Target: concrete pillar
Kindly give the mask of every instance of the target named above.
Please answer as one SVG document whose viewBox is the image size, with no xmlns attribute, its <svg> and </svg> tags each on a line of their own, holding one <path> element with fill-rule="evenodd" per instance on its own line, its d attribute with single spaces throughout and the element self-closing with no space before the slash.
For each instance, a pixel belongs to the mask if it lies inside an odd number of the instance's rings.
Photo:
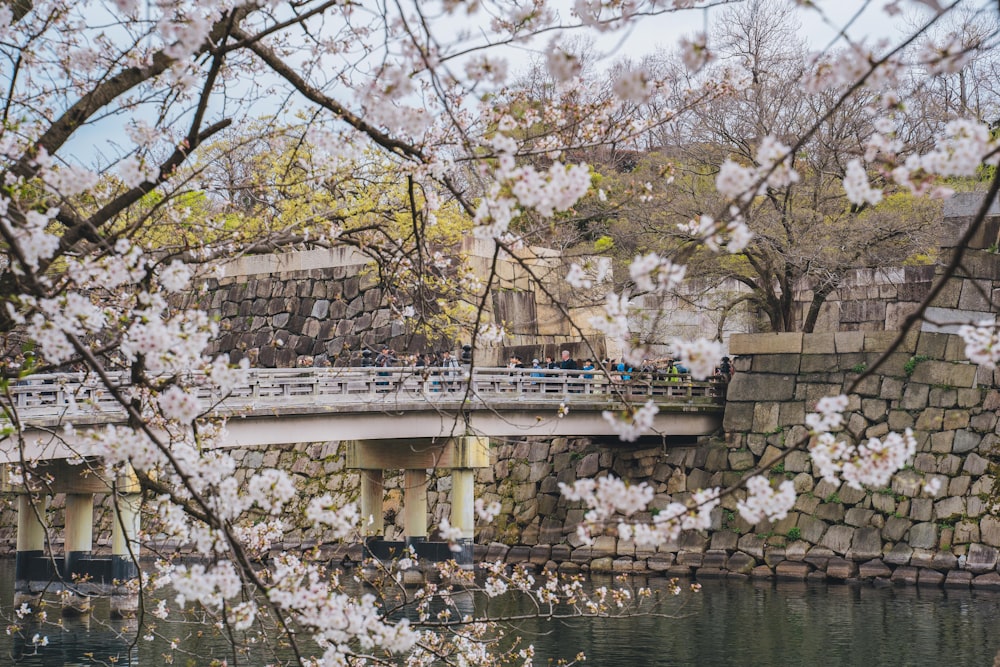
<svg viewBox="0 0 1000 667">
<path fill-rule="evenodd" d="M 41 496 L 34 500 L 34 507 L 32 496 L 22 492 L 18 497 L 16 547 L 14 604 L 17 608 L 23 603 L 29 604 L 39 596 L 32 592 L 31 582 L 37 580 L 44 583 L 48 578 L 45 572 L 41 571 L 44 566 L 45 526 L 39 520 L 38 516 L 44 514 L 49 496 Z"/>
<path fill-rule="evenodd" d="M 362 536 L 367 537 L 374 537 L 381 538 L 384 534 L 384 520 L 383 501 L 384 497 L 383 478 L 383 470 L 377 469 L 364 469 L 360 471 L 361 483 L 361 506 Z"/>
<path fill-rule="evenodd" d="M 67 493 L 65 507 L 65 549 L 63 577 L 67 586 L 72 590 L 75 581 L 86 575 L 83 563 L 92 556 L 93 532 L 93 493 Z M 63 613 L 69 615 L 88 613 L 90 609 L 90 599 L 86 596 L 73 593 L 65 597 Z"/>
<path fill-rule="evenodd" d="M 404 488 L 403 509 L 404 533 L 407 546 L 427 541 L 427 474 L 425 469 L 407 469 L 404 473 Z"/>
<path fill-rule="evenodd" d="M 130 618 L 136 615 L 139 606 L 137 580 L 139 575 L 137 560 L 139 556 L 139 544 L 137 540 L 140 526 L 140 493 L 125 493 L 115 499 L 112 530 L 111 589 L 110 609 L 112 618 Z"/>
<path fill-rule="evenodd" d="M 472 553 L 475 523 L 474 518 L 475 499 L 474 494 L 474 470 L 457 468 L 452 470 L 451 513 L 451 526 L 460 530 L 460 538 L 457 545 L 462 549 L 455 554 L 455 560 L 461 565 L 471 567 L 473 563 Z"/>
</svg>

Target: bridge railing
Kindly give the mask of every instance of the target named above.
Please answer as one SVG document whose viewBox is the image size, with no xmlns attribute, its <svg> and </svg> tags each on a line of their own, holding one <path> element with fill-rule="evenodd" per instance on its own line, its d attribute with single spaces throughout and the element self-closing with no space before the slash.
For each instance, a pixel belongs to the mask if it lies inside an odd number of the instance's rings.
<svg viewBox="0 0 1000 667">
<path fill-rule="evenodd" d="M 245 372 L 244 381 L 223 397 L 202 375 L 192 374 L 187 378 L 206 407 L 222 401 L 223 406 L 235 409 L 261 405 L 306 406 L 322 403 L 361 404 L 405 398 L 433 402 L 460 401 L 468 395 L 485 401 L 491 398 L 566 401 L 624 397 L 661 402 L 719 402 L 725 394 L 725 384 L 716 381 L 695 382 L 687 374 L 666 376 L 633 372 L 607 374 L 599 370 L 476 368 L 471 373 L 466 369 L 415 367 L 389 368 L 339 368 L 251 369 Z M 10 404 L 22 417 L 121 411 L 120 407 L 96 375 L 71 374 L 33 375 L 8 387 Z M 114 383 L 126 388 L 127 374 L 111 376 Z"/>
</svg>

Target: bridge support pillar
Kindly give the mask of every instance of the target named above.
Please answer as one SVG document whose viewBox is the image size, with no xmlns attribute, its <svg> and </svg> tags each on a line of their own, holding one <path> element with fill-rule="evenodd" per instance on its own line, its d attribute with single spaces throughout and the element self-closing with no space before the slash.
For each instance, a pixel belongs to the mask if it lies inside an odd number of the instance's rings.
<svg viewBox="0 0 1000 667">
<path fill-rule="evenodd" d="M 44 555 L 46 532 L 44 524 L 39 521 L 39 516 L 44 514 L 48 499 L 47 495 L 41 496 L 34 500 L 29 493 L 18 493 L 15 575 L 14 600 L 15 609 L 23 603 L 28 603 L 33 609 L 33 602 L 41 595 L 32 590 L 32 582 L 40 577 L 33 576 Z"/>
<path fill-rule="evenodd" d="M 363 536 L 381 538 L 384 534 L 383 499 L 384 495 L 383 480 L 384 474 L 382 469 L 364 469 L 360 471 L 361 483 L 361 509 L 362 531 Z"/>
<path fill-rule="evenodd" d="M 490 466 L 489 438 L 477 436 L 461 436 L 445 438 L 351 441 L 347 443 L 347 467 L 361 472 L 361 507 L 367 543 L 384 532 L 382 520 L 382 476 L 385 469 L 401 469 L 405 470 L 403 510 L 404 530 L 407 544 L 419 544 L 427 539 L 427 469 L 452 469 L 453 486 L 451 495 L 452 509 L 450 523 L 460 531 L 458 544 L 461 548 L 457 554 L 450 554 L 461 564 L 471 567 L 473 562 L 474 512 L 474 469 Z M 437 553 L 447 552 L 444 543 L 429 544 L 425 554 L 440 549 Z M 368 524 L 369 517 L 374 517 L 374 523 Z"/>
<path fill-rule="evenodd" d="M 137 581 L 139 574 L 137 562 L 139 557 L 139 545 L 138 540 L 141 496 L 137 493 L 122 493 L 115 501 L 112 531 L 111 584 L 110 612 L 112 618 L 131 618 L 137 614 L 139 605 Z"/>
<path fill-rule="evenodd" d="M 475 524 L 474 513 L 474 469 L 456 468 L 451 471 L 452 479 L 451 508 L 451 525 L 460 531 L 460 536 L 456 543 L 460 549 L 455 555 L 456 562 L 463 566 L 472 567 L 473 563 L 473 544 Z"/>
<path fill-rule="evenodd" d="M 427 474 L 426 469 L 407 469 L 404 473 L 404 496 L 403 500 L 404 524 L 404 534 L 407 546 L 415 545 L 427 541 Z"/>
<path fill-rule="evenodd" d="M 65 534 L 64 579 L 69 586 L 64 602 L 63 615 L 74 615 L 90 613 L 90 598 L 73 590 L 86 573 L 82 567 L 83 561 L 91 559 L 93 544 L 93 503 L 94 495 L 90 493 L 67 493 L 65 504 Z"/>
</svg>

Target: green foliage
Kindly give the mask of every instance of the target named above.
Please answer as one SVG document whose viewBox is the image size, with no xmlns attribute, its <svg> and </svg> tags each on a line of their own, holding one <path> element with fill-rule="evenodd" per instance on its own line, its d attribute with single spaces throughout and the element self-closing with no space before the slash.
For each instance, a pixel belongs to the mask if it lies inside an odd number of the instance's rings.
<svg viewBox="0 0 1000 667">
<path fill-rule="evenodd" d="M 615 244 L 614 239 L 609 236 L 605 235 L 598 238 L 594 243 L 594 251 L 598 253 L 607 252 L 614 248 Z"/>
<path fill-rule="evenodd" d="M 838 493 L 834 492 L 827 496 L 824 500 L 825 503 L 841 503 L 842 501 Z"/>
<path fill-rule="evenodd" d="M 784 474 L 785 470 L 784 462 L 779 462 L 779 463 L 771 467 L 770 471 L 775 474 Z"/>
<path fill-rule="evenodd" d="M 801 537 L 801 530 L 797 527 L 793 527 L 788 531 L 787 535 L 788 539 L 793 540 L 799 540 Z"/>
<path fill-rule="evenodd" d="M 854 365 L 851 369 L 852 372 L 859 374 L 864 373 L 867 369 L 867 363 L 863 362 Z"/>
<path fill-rule="evenodd" d="M 931 360 L 930 356 L 921 354 L 912 356 L 904 365 L 903 370 L 907 377 L 911 377 L 917 365 L 924 361 Z"/>
</svg>

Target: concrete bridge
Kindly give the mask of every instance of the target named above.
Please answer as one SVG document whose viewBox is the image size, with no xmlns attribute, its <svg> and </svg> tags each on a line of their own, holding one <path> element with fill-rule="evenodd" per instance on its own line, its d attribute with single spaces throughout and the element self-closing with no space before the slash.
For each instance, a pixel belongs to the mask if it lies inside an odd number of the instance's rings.
<svg viewBox="0 0 1000 667">
<path fill-rule="evenodd" d="M 227 395 L 215 394 L 204 376 L 187 377 L 208 415 L 227 419 L 227 432 L 219 447 L 247 447 L 347 440 L 347 467 L 361 471 L 361 510 L 371 553 L 384 557 L 409 544 L 422 556 L 441 557 L 448 546 L 427 542 L 427 469 L 450 469 L 452 477 L 452 525 L 461 531 L 459 562 L 470 563 L 474 525 L 474 470 L 490 465 L 489 439 L 530 436 L 615 436 L 603 413 L 652 400 L 659 408 L 651 433 L 665 437 L 706 435 L 720 429 L 724 407 L 724 386 L 715 382 L 696 382 L 685 376 L 656 377 L 585 371 L 492 368 L 460 369 L 428 368 L 315 368 L 306 369 L 254 369 Z M 5 491 L 19 493 L 16 592 L 21 601 L 36 597 L 40 590 L 69 589 L 66 610 L 87 611 L 89 595 L 112 593 L 112 612 L 126 616 L 135 608 L 134 592 L 120 585 L 138 576 L 134 558 L 138 553 L 139 488 L 133 476 L 110 481 L 89 473 L 88 465 L 68 461 L 87 455 L 87 430 L 124 422 L 125 412 L 95 376 L 67 375 L 36 375 L 9 388 L 10 407 L 22 427 L 23 452 L 10 440 L 0 447 L 0 463 L 41 462 L 40 471 L 48 477 L 47 494 L 66 493 L 65 555 L 53 556 L 38 503 L 48 499 L 3 481 Z M 383 478 L 386 469 L 404 469 L 404 543 L 385 543 L 382 518 Z M 93 494 L 111 492 L 115 501 L 111 559 L 92 556 Z M 115 381 L 124 387 L 126 376 L 115 376 Z M 71 433 L 61 429 L 67 422 L 75 427 Z"/>
<path fill-rule="evenodd" d="M 602 416 L 604 410 L 616 411 L 652 399 L 660 409 L 650 434 L 690 436 L 710 434 L 721 426 L 724 387 L 715 382 L 693 382 L 688 376 L 652 377 L 637 373 L 607 375 L 602 372 L 495 368 L 477 368 L 473 370 L 419 368 L 358 368 L 254 369 L 246 371 L 245 380 L 226 397 L 210 391 L 205 378 L 194 374 L 186 379 L 194 388 L 208 415 L 227 418 L 227 432 L 220 445 L 227 448 L 340 440 L 362 441 L 433 439 L 471 435 L 489 437 L 552 436 L 615 436 L 614 430 Z M 52 433 L 69 422 L 79 430 L 124 422 L 124 412 L 96 376 L 66 375 L 36 375 L 9 388 L 11 405 L 24 427 L 24 458 L 33 461 L 79 456 L 86 437 Z M 0 445 L 0 462 L 18 462 L 22 454 L 13 447 Z M 127 376 L 115 375 L 114 381 L 124 387 Z"/>
</svg>

